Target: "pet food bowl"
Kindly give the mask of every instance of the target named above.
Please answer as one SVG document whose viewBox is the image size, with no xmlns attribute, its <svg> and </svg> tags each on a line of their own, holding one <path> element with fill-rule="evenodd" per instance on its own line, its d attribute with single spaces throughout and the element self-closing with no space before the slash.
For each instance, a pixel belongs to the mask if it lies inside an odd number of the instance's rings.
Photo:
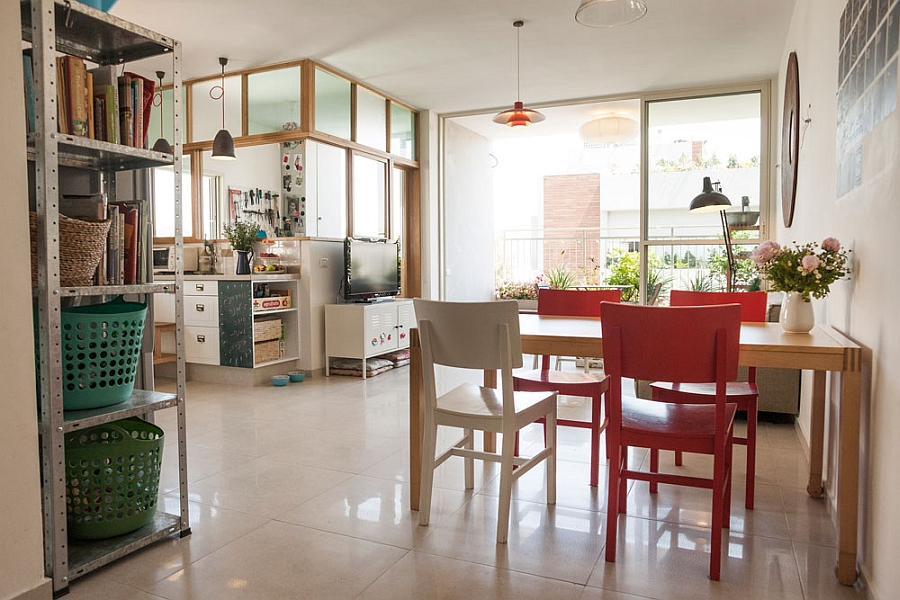
<svg viewBox="0 0 900 600">
<path fill-rule="evenodd" d="M 289 373 L 289 378 L 291 382 L 302 382 L 305 378 L 305 373 L 301 371 L 293 371 Z"/>
<path fill-rule="evenodd" d="M 289 375 L 275 375 L 271 377 L 272 384 L 275 386 L 286 386 L 291 379 Z"/>
</svg>

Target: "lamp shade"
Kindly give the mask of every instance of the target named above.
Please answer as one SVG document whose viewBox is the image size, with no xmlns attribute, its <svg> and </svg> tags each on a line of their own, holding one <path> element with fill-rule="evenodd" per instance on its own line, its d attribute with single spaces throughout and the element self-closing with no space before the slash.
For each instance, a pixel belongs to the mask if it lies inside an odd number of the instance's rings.
<svg viewBox="0 0 900 600">
<path fill-rule="evenodd" d="M 638 20 L 646 14 L 647 8 L 644 0 L 583 0 L 575 13 L 575 20 L 580 24 L 591 27 L 602 27 L 609 28 L 624 25 Z"/>
<path fill-rule="evenodd" d="M 500 112 L 493 118 L 493 122 L 506 125 L 510 127 L 525 126 L 545 120 L 545 116 L 536 110 L 525 108 L 522 102 L 516 101 L 512 109 Z"/>
<path fill-rule="evenodd" d="M 703 191 L 690 202 L 689 212 L 706 212 L 723 211 L 732 205 L 729 199 L 723 194 L 714 190 L 711 181 L 710 177 L 704 177 L 703 182 Z"/>
<path fill-rule="evenodd" d="M 230 133 L 226 130 L 222 128 L 216 135 L 213 142 L 212 155 L 211 153 L 212 158 L 223 160 L 235 160 L 235 148 L 233 139 Z"/>
<path fill-rule="evenodd" d="M 169 154 L 173 154 L 173 150 L 167 139 L 160 137 L 154 144 L 152 148 L 153 151 Z"/>
<path fill-rule="evenodd" d="M 633 119 L 617 116 L 605 116 L 588 121 L 579 128 L 579 135 L 584 142 L 590 144 L 622 144 L 634 140 L 638 133 L 638 123 Z"/>
</svg>

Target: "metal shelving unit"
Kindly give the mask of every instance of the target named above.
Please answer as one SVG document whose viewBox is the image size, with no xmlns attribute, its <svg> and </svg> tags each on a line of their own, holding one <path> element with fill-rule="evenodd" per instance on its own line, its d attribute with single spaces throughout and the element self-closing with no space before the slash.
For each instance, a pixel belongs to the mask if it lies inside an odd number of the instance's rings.
<svg viewBox="0 0 900 600">
<path fill-rule="evenodd" d="M 183 236 L 181 218 L 181 43 L 80 3 L 67 0 L 21 0 L 22 39 L 32 43 L 34 67 L 36 133 L 28 135 L 28 159 L 34 162 L 37 225 L 38 305 L 40 372 L 40 425 L 44 523 L 45 573 L 52 579 L 55 597 L 67 593 L 69 581 L 167 536 L 191 533 L 188 520 L 183 309 Z M 110 200 L 115 198 L 115 172 L 166 166 L 175 168 L 176 273 L 174 282 L 85 287 L 60 287 L 59 234 L 59 179 L 61 166 L 96 172 Z M 68 541 L 67 520 L 64 433 L 132 416 L 151 417 L 156 411 L 174 408 L 177 412 L 177 433 L 178 447 L 180 514 L 167 514 L 158 510 L 153 521 L 135 532 L 113 538 L 93 541 Z M 155 293 L 173 293 L 176 301 L 176 390 L 175 394 L 136 389 L 127 401 L 108 407 L 79 411 L 64 411 L 60 330 L 62 297 L 100 298 L 113 295 L 140 294 L 147 301 Z M 173 155 L 58 133 L 55 64 L 60 53 L 74 55 L 100 65 L 120 64 L 159 55 L 171 55 L 174 80 L 173 122 L 175 126 Z M 153 361 L 149 354 L 142 356 L 142 362 Z"/>
</svg>

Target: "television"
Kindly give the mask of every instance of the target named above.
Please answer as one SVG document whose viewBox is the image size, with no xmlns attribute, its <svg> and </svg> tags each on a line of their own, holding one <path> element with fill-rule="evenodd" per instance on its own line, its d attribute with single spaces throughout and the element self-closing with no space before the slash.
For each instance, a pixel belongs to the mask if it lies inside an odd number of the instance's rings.
<svg viewBox="0 0 900 600">
<path fill-rule="evenodd" d="M 397 240 L 352 238 L 347 237 L 344 244 L 344 277 L 342 285 L 343 297 L 347 302 L 369 302 L 398 295 L 400 291 L 400 276 L 399 245 Z"/>
</svg>

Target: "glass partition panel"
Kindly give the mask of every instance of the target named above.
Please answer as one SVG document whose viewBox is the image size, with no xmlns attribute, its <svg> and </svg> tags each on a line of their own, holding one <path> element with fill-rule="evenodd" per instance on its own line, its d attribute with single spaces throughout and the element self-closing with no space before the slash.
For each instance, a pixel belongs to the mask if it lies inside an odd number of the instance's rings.
<svg viewBox="0 0 900 600">
<path fill-rule="evenodd" d="M 174 183 L 174 169 L 170 167 L 158 167 L 153 169 L 153 237 L 158 238 L 174 238 L 175 234 Z M 182 162 L 182 231 L 185 238 L 193 238 L 193 217 L 191 174 L 191 161 L 189 155 L 184 155 Z"/>
<path fill-rule="evenodd" d="M 386 175 L 387 163 L 359 154 L 353 154 L 352 172 L 352 235 L 363 237 L 387 237 Z"/>
<path fill-rule="evenodd" d="M 404 169 L 398 168 L 393 168 L 392 172 L 391 191 L 390 214 L 390 221 L 391 225 L 389 233 L 390 238 L 399 239 L 403 237 L 404 213 L 403 209 L 408 191 L 407 184 L 407 173 Z"/>
<path fill-rule="evenodd" d="M 150 112 L 150 119 L 148 127 L 148 147 L 152 148 L 155 142 L 161 137 L 165 138 L 170 144 L 174 144 L 173 125 L 173 91 L 170 87 L 163 90 L 161 94 L 157 93 L 154 102 L 154 106 Z M 183 144 L 186 129 L 185 124 L 186 108 L 186 88 L 182 88 L 181 121 L 181 128 L 182 142 Z M 162 132 L 160 129 L 160 114 L 162 114 Z M 160 96 L 162 100 L 162 104 L 160 106 Z"/>
<path fill-rule="evenodd" d="M 218 98 L 218 90 L 212 91 L 216 87 L 221 85 L 221 78 L 209 80 L 192 84 L 192 138 L 193 142 L 212 140 L 222 127 L 223 119 L 223 108 L 221 99 L 214 99 L 209 93 Z M 235 138 L 242 135 L 242 85 L 240 76 L 225 76 L 225 127 Z"/>
<path fill-rule="evenodd" d="M 203 151 L 204 178 L 216 178 L 218 184 L 212 189 L 205 181 L 203 187 L 205 196 L 201 220 L 210 231 L 210 235 L 220 239 L 225 225 L 236 220 L 254 222 L 271 237 L 275 237 L 275 229 L 282 226 L 277 219 L 281 212 L 280 198 L 281 192 L 281 154 L 278 143 L 258 146 L 235 148 L 236 161 L 223 161 L 211 160 L 211 151 Z"/>
<path fill-rule="evenodd" d="M 382 151 L 386 151 L 386 98 L 357 85 L 356 112 L 357 120 L 356 141 L 360 143 Z"/>
<path fill-rule="evenodd" d="M 247 76 L 248 96 L 248 135 L 273 132 L 299 128 L 301 99 L 301 66 L 293 66 L 288 68 L 252 73 Z"/>
<path fill-rule="evenodd" d="M 648 205 L 648 239 L 724 239 L 720 212 L 692 213 L 688 210 L 692 200 L 703 190 L 703 177 L 710 177 L 715 187 L 729 198 L 733 207 L 727 211 L 741 211 L 742 197 L 748 197 L 747 209 L 759 215 L 760 195 L 761 115 L 761 94 L 757 92 L 741 94 L 648 102 L 648 141 L 649 148 Z"/>
<path fill-rule="evenodd" d="M 349 140 L 351 132 L 351 85 L 349 81 L 324 70 L 317 68 L 315 74 L 315 130 Z"/>
<path fill-rule="evenodd" d="M 415 160 L 415 113 L 409 109 L 392 101 L 391 106 L 391 130 L 390 153 L 409 159 Z"/>
</svg>

